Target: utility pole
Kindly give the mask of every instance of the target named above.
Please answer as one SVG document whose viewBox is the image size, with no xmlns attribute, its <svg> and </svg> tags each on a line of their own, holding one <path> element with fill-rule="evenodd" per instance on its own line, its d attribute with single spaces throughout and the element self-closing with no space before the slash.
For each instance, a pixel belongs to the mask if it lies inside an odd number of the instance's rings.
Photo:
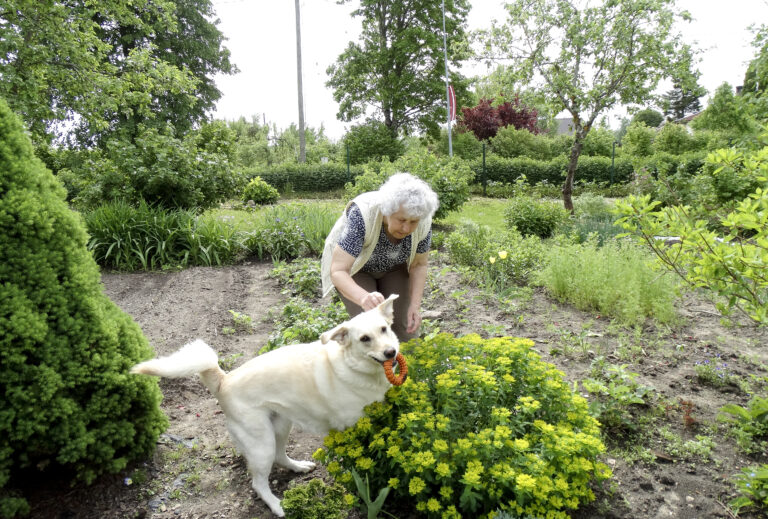
<svg viewBox="0 0 768 519">
<path fill-rule="evenodd" d="M 443 35 L 445 66 L 446 99 L 447 103 L 447 122 L 448 144 L 449 156 L 452 157 L 452 139 L 451 116 L 451 97 L 449 87 L 448 62 L 445 16 L 445 1 L 442 0 L 442 13 Z"/>
<path fill-rule="evenodd" d="M 298 162 L 303 164 L 306 160 L 306 148 L 304 122 L 303 82 L 302 73 L 301 41 L 300 16 L 300 9 L 299 0 L 295 0 L 296 28 L 297 69 L 298 98 L 299 118 L 299 146 L 300 146 Z"/>
</svg>

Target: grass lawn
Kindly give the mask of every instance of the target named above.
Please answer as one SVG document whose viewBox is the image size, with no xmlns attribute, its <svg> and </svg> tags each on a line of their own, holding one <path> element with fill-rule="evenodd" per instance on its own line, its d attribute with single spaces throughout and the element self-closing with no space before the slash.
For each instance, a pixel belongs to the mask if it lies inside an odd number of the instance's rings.
<svg viewBox="0 0 768 519">
<path fill-rule="evenodd" d="M 494 233 L 505 230 L 504 215 L 504 209 L 507 204 L 507 199 L 496 199 L 477 197 L 473 197 L 461 207 L 459 211 L 453 212 L 437 223 L 450 226 L 455 226 L 463 220 L 470 220 L 480 225 L 484 225 L 490 227 Z"/>
</svg>

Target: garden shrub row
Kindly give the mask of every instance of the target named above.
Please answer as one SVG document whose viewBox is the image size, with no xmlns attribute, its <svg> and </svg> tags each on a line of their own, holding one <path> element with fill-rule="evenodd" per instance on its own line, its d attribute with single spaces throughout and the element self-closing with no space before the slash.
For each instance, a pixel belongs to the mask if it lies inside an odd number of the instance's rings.
<svg viewBox="0 0 768 519">
<path fill-rule="evenodd" d="M 344 188 L 345 183 L 349 182 L 362 173 L 362 166 L 351 166 L 348 173 L 346 164 L 329 162 L 325 164 L 293 164 L 289 163 L 271 166 L 260 166 L 245 170 L 245 175 L 249 180 L 258 176 L 281 192 L 291 191 L 302 192 L 319 192 L 330 191 Z"/>
<path fill-rule="evenodd" d="M 475 181 L 480 183 L 490 181 L 508 183 L 513 183 L 524 174 L 530 184 L 536 184 L 544 181 L 557 185 L 562 183 L 565 177 L 569 160 L 565 157 L 560 157 L 547 161 L 537 160 L 525 157 L 510 158 L 508 159 L 492 155 L 485 158 L 485 168 L 482 160 L 469 161 L 469 165 L 475 172 Z M 624 158 L 615 158 L 613 176 L 611 172 L 611 159 L 606 157 L 599 157 L 581 156 L 578 162 L 576 174 L 576 178 L 582 181 L 593 182 L 607 182 L 624 183 L 632 180 L 634 168 L 631 160 Z"/>
</svg>

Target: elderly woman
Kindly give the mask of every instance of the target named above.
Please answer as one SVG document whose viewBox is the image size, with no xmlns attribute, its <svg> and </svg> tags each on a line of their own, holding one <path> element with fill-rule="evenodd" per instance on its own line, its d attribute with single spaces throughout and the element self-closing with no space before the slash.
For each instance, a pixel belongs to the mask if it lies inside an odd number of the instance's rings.
<svg viewBox="0 0 768 519">
<path fill-rule="evenodd" d="M 432 218 L 439 205 L 438 197 L 425 182 L 407 173 L 397 173 L 392 176 L 376 191 L 360 194 L 349 203 L 326 239 L 321 268 L 324 296 L 336 287 L 350 316 L 374 308 L 392 294 L 398 294 L 399 298 L 395 300 L 393 329 L 400 341 L 406 341 L 417 336 L 421 323 L 420 307 L 428 269 L 428 257 L 431 241 L 431 226 Z"/>
</svg>

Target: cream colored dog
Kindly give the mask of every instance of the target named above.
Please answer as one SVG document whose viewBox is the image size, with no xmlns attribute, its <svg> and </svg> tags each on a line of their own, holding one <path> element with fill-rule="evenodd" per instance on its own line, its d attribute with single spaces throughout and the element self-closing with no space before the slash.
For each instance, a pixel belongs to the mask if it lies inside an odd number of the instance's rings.
<svg viewBox="0 0 768 519">
<path fill-rule="evenodd" d="M 398 355 L 399 343 L 391 328 L 393 320 L 393 301 L 399 296 L 393 295 L 377 307 L 361 314 L 322 334 L 320 340 L 309 344 L 289 345 L 258 356 L 229 373 L 222 372 L 218 364 L 217 354 L 201 340 L 191 342 L 169 356 L 143 362 L 133 367 L 131 372 L 173 378 L 189 376 L 198 373 L 205 385 L 217 399 L 226 416 L 228 429 L 235 445 L 244 456 L 252 476 L 252 486 L 258 495 L 279 518 L 284 516 L 280 501 L 270 490 L 268 480 L 273 463 L 298 472 L 308 472 L 316 466 L 313 462 L 292 460 L 286 453 L 286 443 L 293 423 L 308 431 L 324 434 L 333 429 L 342 430 L 354 424 L 362 416 L 365 405 L 382 400 L 390 385 L 380 364 Z"/>
</svg>

